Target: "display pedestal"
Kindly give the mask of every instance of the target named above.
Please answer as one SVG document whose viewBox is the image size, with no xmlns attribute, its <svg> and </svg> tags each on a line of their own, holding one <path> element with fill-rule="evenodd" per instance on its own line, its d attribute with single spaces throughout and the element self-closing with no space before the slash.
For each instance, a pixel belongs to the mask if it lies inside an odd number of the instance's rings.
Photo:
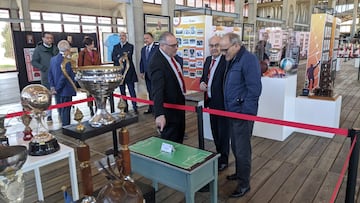
<svg viewBox="0 0 360 203">
<path fill-rule="evenodd" d="M 262 91 L 261 95 L 259 99 L 259 103 L 258 116 L 277 119 L 290 121 L 294 121 L 295 117 L 295 103 L 297 75 L 292 75 L 285 78 L 274 78 L 262 77 Z M 286 139 L 294 130 L 294 128 L 283 126 L 259 122 L 255 122 L 254 126 L 253 135 L 266 138 L 282 141 Z"/>
<path fill-rule="evenodd" d="M 354 63 L 354 68 L 358 68 L 359 67 L 360 59 L 359 58 L 355 58 L 355 63 L 354 61 L 355 65 Z"/>
<path fill-rule="evenodd" d="M 337 96 L 332 99 L 320 98 L 315 99 L 301 96 L 296 98 L 296 106 L 295 110 L 296 118 L 295 116 L 297 122 L 310 124 L 337 128 L 339 127 L 341 107 L 342 98 L 341 96 Z M 319 136 L 331 138 L 335 135 L 332 133 L 326 133 L 322 132 L 303 129 L 296 129 L 297 132 L 300 132 Z"/>
<path fill-rule="evenodd" d="M 344 59 L 342 58 L 337 58 L 336 67 L 336 71 L 337 71 L 341 70 L 341 66 Z"/>
</svg>

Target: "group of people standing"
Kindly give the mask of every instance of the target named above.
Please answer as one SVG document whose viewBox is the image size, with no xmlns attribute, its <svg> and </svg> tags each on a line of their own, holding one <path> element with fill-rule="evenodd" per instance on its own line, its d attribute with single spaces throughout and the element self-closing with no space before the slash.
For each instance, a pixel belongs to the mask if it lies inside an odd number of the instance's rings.
<svg viewBox="0 0 360 203">
<path fill-rule="evenodd" d="M 214 36 L 209 39 L 210 56 L 206 58 L 203 69 L 203 74 L 200 81 L 200 90 L 204 92 L 205 107 L 250 115 L 257 115 L 259 97 L 261 93 L 261 71 L 259 62 L 256 56 L 248 51 L 242 45 L 239 35 L 232 33 L 227 33 L 222 37 Z M 140 77 L 145 80 L 150 100 L 154 101 L 154 106 L 150 105 L 145 114 L 152 113 L 155 117 L 155 125 L 159 129 L 162 138 L 180 143 L 184 141 L 185 129 L 185 111 L 164 107 L 164 103 L 184 105 L 186 89 L 182 72 L 183 60 L 177 54 L 178 42 L 173 33 L 165 32 L 160 35 L 158 44 L 154 43 L 152 33 L 144 33 L 145 46 L 141 49 L 140 72 Z M 223 172 L 228 166 L 230 145 L 235 157 L 235 173 L 227 176 L 227 180 L 236 180 L 238 184 L 231 197 L 243 197 L 250 189 L 251 155 L 251 139 L 254 122 L 246 120 L 210 115 L 211 128 L 217 153 L 221 155 L 219 161 L 218 169 Z M 49 33 L 44 33 L 42 42 L 40 42 L 34 52 L 32 64 L 42 71 L 42 83 L 54 93 L 57 103 L 69 101 L 76 93 L 61 72 L 60 67 L 64 57 L 70 50 L 70 44 L 65 40 L 61 40 L 56 48 L 53 44 L 53 36 Z M 118 60 L 126 53 L 129 60 L 129 69 L 125 78 L 125 83 L 120 86 L 121 94 L 125 95 L 125 84 L 128 87 L 131 97 L 136 97 L 135 84 L 138 80 L 132 58 L 134 46 L 128 42 L 126 33 L 122 32 L 120 36 L 120 43 L 113 47 L 112 57 L 115 67 L 127 62 Z M 86 38 L 84 41 L 85 49 L 79 53 L 78 66 L 95 65 L 100 65 L 99 55 L 94 49 L 94 42 L 92 38 Z M 63 125 L 70 125 L 70 106 L 60 111 Z M 65 68 L 71 78 L 75 78 L 69 63 Z M 138 113 L 136 102 L 132 102 L 134 112 Z"/>
</svg>

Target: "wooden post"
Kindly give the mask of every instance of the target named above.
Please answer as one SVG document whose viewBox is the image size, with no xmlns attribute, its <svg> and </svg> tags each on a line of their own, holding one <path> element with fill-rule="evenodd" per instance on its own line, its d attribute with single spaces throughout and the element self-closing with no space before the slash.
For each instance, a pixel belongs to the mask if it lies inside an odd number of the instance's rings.
<svg viewBox="0 0 360 203">
<path fill-rule="evenodd" d="M 83 194 L 88 196 L 92 196 L 93 194 L 93 185 L 91 169 L 90 162 L 90 150 L 88 145 L 84 143 L 77 147 L 77 149 L 78 159 L 80 163 L 80 169 L 82 184 Z"/>
<path fill-rule="evenodd" d="M 130 151 L 128 147 L 129 143 L 129 132 L 124 126 L 120 131 L 119 135 L 120 153 L 122 157 L 123 174 L 125 177 L 130 176 L 131 172 L 131 166 L 130 155 Z"/>
</svg>

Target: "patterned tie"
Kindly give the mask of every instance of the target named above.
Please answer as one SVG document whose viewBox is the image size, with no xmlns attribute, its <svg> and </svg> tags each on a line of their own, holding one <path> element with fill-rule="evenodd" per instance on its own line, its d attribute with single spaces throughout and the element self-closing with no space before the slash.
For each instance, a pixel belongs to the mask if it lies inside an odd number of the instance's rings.
<svg viewBox="0 0 360 203">
<path fill-rule="evenodd" d="M 177 63 L 176 63 L 174 58 L 172 56 L 171 60 L 173 64 L 177 71 L 177 73 L 180 79 L 181 79 L 182 85 L 183 93 L 186 93 L 185 83 L 182 75 L 181 71 L 177 65 Z"/>
</svg>

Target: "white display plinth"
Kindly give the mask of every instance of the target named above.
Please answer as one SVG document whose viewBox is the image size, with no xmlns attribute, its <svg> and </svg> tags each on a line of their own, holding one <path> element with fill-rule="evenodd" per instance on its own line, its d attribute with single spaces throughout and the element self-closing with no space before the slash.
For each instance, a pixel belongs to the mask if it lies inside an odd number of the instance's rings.
<svg viewBox="0 0 360 203">
<path fill-rule="evenodd" d="M 203 113 L 203 126 L 204 138 L 211 140 L 213 140 L 213 138 L 211 128 L 210 121 L 210 117 L 209 113 Z M 200 101 L 199 103 L 198 101 L 198 106 L 200 106 L 204 107 L 204 101 Z"/>
<path fill-rule="evenodd" d="M 310 124 L 322 126 L 338 128 L 339 127 L 341 108 L 342 96 L 337 96 L 334 100 L 316 99 L 311 98 L 307 97 L 296 97 L 296 105 L 295 112 L 296 116 L 295 118 L 297 122 Z M 331 138 L 335 135 L 332 133 L 326 133 L 322 132 L 303 129 L 297 129 L 294 131 L 325 137 Z"/>
<path fill-rule="evenodd" d="M 341 70 L 341 66 L 344 59 L 342 58 L 337 58 L 336 67 L 336 71 L 337 71 Z"/>
<path fill-rule="evenodd" d="M 354 68 L 358 68 L 359 67 L 360 59 L 359 58 L 355 58 L 355 63 L 354 61 L 355 65 L 354 63 Z"/>
<path fill-rule="evenodd" d="M 259 103 L 258 116 L 262 117 L 271 118 L 290 121 L 294 121 L 295 117 L 295 105 L 296 91 L 297 75 L 292 75 L 285 78 L 274 78 L 262 77 L 262 90 L 261 95 L 259 99 Z M 253 135 L 266 138 L 282 141 L 286 139 L 294 130 L 293 128 L 289 127 L 259 122 L 255 122 L 254 126 Z"/>
</svg>

